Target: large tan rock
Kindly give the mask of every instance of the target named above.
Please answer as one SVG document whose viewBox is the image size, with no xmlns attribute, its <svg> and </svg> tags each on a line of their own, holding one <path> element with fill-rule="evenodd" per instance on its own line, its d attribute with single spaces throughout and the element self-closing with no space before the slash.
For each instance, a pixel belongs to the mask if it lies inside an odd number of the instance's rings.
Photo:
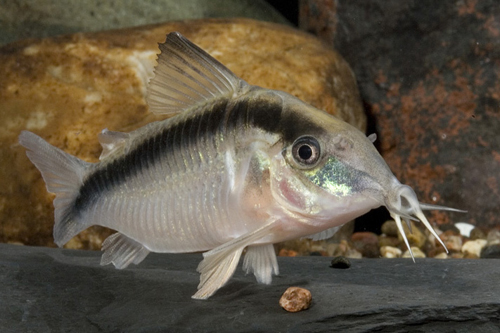
<svg viewBox="0 0 500 333">
<path fill-rule="evenodd" d="M 54 246 L 52 238 L 53 214 L 53 195 L 48 194 L 40 174 L 26 157 L 24 149 L 16 142 L 21 130 L 28 129 L 40 135 L 54 145 L 87 161 L 97 162 L 101 149 L 96 136 L 103 129 L 128 131 L 160 118 L 149 113 L 145 101 L 146 85 L 155 63 L 158 42 L 163 42 L 168 32 L 179 31 L 211 54 L 249 83 L 286 91 L 316 106 L 340 117 L 363 130 L 366 122 L 353 75 L 345 61 L 336 53 L 308 34 L 284 26 L 245 19 L 226 20 L 201 20 L 176 22 L 130 29 L 97 33 L 77 34 L 40 40 L 27 40 L 0 47 L 0 133 L 0 178 L 2 186 L 0 193 L 0 241 L 36 245 Z M 73 239 L 67 247 L 99 249 L 102 240 L 110 233 L 100 228 L 91 228 Z"/>
</svg>

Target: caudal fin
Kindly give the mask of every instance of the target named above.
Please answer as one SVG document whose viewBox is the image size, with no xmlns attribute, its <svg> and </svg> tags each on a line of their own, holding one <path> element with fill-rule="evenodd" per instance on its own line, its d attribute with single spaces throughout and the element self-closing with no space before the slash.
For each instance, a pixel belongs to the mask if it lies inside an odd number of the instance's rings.
<svg viewBox="0 0 500 333">
<path fill-rule="evenodd" d="M 26 131 L 22 131 L 19 137 L 19 143 L 27 149 L 26 154 L 31 161 L 40 171 L 45 182 L 48 191 L 55 194 L 54 205 L 55 210 L 54 241 L 60 247 L 89 226 L 78 222 L 74 216 L 73 206 L 83 180 L 86 171 L 91 164 L 83 161 L 53 146 L 32 132 Z"/>
</svg>

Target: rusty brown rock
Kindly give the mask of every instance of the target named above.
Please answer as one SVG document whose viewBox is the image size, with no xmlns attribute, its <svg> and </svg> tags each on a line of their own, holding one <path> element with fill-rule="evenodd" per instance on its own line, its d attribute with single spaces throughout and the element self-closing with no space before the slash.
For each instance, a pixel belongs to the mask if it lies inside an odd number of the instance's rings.
<svg viewBox="0 0 500 333">
<path fill-rule="evenodd" d="M 313 32 L 338 49 L 351 65 L 356 73 L 361 94 L 370 115 L 369 131 L 378 133 L 378 145 L 383 156 L 400 181 L 413 187 L 421 201 L 445 205 L 468 210 L 468 215 L 435 211 L 429 214 L 429 220 L 441 224 L 464 221 L 489 229 L 500 224 L 500 141 L 498 137 L 500 125 L 500 63 L 496 60 L 500 51 L 499 36 L 500 2 L 493 0 L 455 0 L 434 2 L 418 1 L 389 1 L 311 0 L 301 1 L 300 26 L 305 30 Z"/>
<path fill-rule="evenodd" d="M 284 90 L 363 129 L 366 121 L 352 72 L 345 61 L 335 52 L 311 35 L 285 26 L 245 19 L 208 19 L 176 22 L 108 32 L 77 34 L 38 40 L 25 40 L 0 47 L 0 121 L 2 128 L 0 132 L 0 177 L 2 184 L 0 195 L 0 242 L 18 242 L 29 245 L 54 245 L 52 238 L 53 214 L 52 195 L 47 194 L 41 175 L 28 160 L 23 149 L 16 141 L 21 130 L 28 129 L 40 135 L 50 143 L 86 161 L 96 162 L 101 150 L 96 135 L 103 129 L 129 131 L 159 118 L 149 113 L 145 100 L 146 84 L 155 62 L 158 42 L 163 42 L 167 33 L 177 30 L 210 53 L 249 83 L 273 89 Z M 109 232 L 99 228 L 90 228 L 68 243 L 69 248 L 98 249 Z"/>
<path fill-rule="evenodd" d="M 309 290 L 303 288 L 297 287 L 289 287 L 282 296 L 279 301 L 280 306 L 284 309 L 289 312 L 297 312 L 308 309 L 310 307 L 312 300 L 312 296 Z"/>
</svg>

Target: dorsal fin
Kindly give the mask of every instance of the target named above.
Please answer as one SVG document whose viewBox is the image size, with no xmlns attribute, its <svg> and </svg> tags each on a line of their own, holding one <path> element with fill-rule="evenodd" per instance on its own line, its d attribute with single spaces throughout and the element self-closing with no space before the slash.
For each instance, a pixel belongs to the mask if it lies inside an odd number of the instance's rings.
<svg viewBox="0 0 500 333">
<path fill-rule="evenodd" d="M 157 60 L 158 64 L 154 70 L 154 77 L 150 80 L 148 88 L 147 102 L 151 111 L 156 114 L 164 114 L 180 112 L 194 105 L 215 98 L 224 96 L 231 97 L 247 84 L 240 79 L 227 68 L 204 51 L 177 32 L 173 32 L 168 35 L 165 43 L 159 44 L 160 52 Z"/>
<path fill-rule="evenodd" d="M 128 141 L 131 134 L 120 132 L 110 131 L 106 128 L 98 135 L 98 139 L 103 149 L 103 150 L 98 160 L 102 160 L 120 149 L 124 148 Z"/>
</svg>

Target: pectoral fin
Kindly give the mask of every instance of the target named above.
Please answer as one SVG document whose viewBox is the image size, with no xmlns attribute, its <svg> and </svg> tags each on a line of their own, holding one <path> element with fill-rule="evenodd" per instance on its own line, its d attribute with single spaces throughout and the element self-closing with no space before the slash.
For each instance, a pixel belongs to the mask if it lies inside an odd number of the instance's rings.
<svg viewBox="0 0 500 333">
<path fill-rule="evenodd" d="M 247 246 L 259 240 L 271 232 L 277 220 L 273 219 L 260 228 L 254 231 L 239 237 L 203 254 L 204 258 L 202 262 L 198 265 L 197 271 L 201 273 L 200 282 L 198 286 L 198 291 L 191 297 L 195 299 L 207 299 L 212 295 L 228 281 L 234 273 L 243 249 Z"/>
<path fill-rule="evenodd" d="M 318 233 L 304 237 L 304 238 L 308 238 L 314 240 L 312 241 L 317 241 L 327 239 L 333 236 L 342 226 L 337 226 L 322 231 Z"/>
<path fill-rule="evenodd" d="M 115 233 L 107 238 L 103 243 L 102 248 L 104 252 L 101 259 L 101 265 L 106 265 L 112 263 L 118 269 L 126 268 L 130 263 L 138 264 L 150 253 L 143 245 L 132 239 L 120 233 Z"/>
<path fill-rule="evenodd" d="M 243 269 L 247 274 L 253 272 L 256 278 L 259 283 L 270 284 L 272 280 L 272 274 L 276 275 L 279 274 L 278 264 L 273 244 L 267 244 L 265 245 L 259 245 L 249 246 L 245 255 L 243 263 Z"/>
</svg>

